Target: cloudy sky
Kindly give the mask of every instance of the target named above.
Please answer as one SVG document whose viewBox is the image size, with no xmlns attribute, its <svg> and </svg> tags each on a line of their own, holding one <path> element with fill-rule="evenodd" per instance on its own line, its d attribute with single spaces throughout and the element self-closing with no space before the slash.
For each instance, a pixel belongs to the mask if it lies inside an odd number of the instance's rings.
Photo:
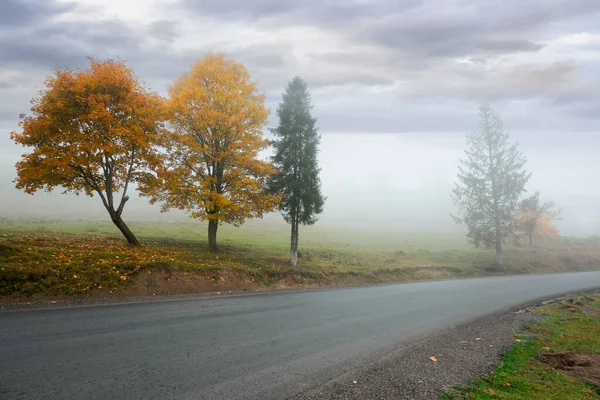
<svg viewBox="0 0 600 400">
<path fill-rule="evenodd" d="M 321 161 L 324 192 L 329 197 L 322 223 L 385 224 L 401 228 L 452 229 L 450 192 L 463 149 L 464 134 L 475 127 L 477 106 L 487 101 L 501 113 L 507 128 L 529 159 L 528 168 L 534 173 L 528 189 L 541 190 L 544 200 L 554 200 L 563 210 L 562 232 L 573 234 L 600 233 L 600 0 L 261 0 L 99 0 L 55 1 L 1 0 L 0 5 L 0 192 L 1 216 L 88 215 L 105 216 L 99 199 L 82 199 L 57 193 L 28 196 L 13 189 L 14 164 L 24 150 L 11 143 L 8 133 L 17 128 L 18 114 L 29 110 L 29 99 L 41 88 L 45 77 L 58 67 L 86 67 L 86 56 L 123 57 L 149 87 L 165 95 L 168 84 L 208 51 L 222 52 L 244 63 L 266 93 L 270 108 L 275 109 L 286 81 L 295 75 L 303 76 L 310 86 L 322 135 Z M 124 213 L 132 218 L 179 218 L 176 212 L 161 216 L 142 199 L 134 199 Z"/>
</svg>

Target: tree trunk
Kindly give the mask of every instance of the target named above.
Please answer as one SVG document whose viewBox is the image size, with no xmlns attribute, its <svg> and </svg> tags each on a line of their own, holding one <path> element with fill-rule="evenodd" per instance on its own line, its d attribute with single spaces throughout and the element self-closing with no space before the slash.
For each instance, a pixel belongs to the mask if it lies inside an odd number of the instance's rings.
<svg viewBox="0 0 600 400">
<path fill-rule="evenodd" d="M 121 232 L 124 236 L 128 242 L 130 244 L 134 246 L 140 246 L 141 244 L 139 241 L 129 228 L 125 223 L 120 216 L 111 216 L 111 218 L 113 222 Z"/>
<path fill-rule="evenodd" d="M 498 229 L 497 228 L 496 237 L 496 262 L 497 266 L 502 267 L 503 267 L 502 245 L 501 235 L 500 234 Z"/>
<path fill-rule="evenodd" d="M 531 248 L 533 247 L 532 236 L 532 234 L 527 235 L 529 236 L 529 243 Z"/>
<path fill-rule="evenodd" d="M 299 224 L 297 220 L 296 223 L 295 233 L 294 246 L 294 251 L 293 266 L 296 267 L 298 262 L 298 253 L 299 233 Z"/>
<path fill-rule="evenodd" d="M 218 222 L 211 219 L 209 221 L 208 227 L 208 231 L 209 249 L 213 251 L 214 251 L 218 250 L 217 239 Z"/>
<path fill-rule="evenodd" d="M 292 221 L 290 249 L 290 263 L 292 267 L 296 267 L 298 260 L 298 224 L 294 215 Z"/>
</svg>

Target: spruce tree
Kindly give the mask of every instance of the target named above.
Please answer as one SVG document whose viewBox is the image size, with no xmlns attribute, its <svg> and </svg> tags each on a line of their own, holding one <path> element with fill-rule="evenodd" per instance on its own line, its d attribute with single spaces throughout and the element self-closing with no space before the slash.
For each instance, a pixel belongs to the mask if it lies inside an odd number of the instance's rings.
<svg viewBox="0 0 600 400">
<path fill-rule="evenodd" d="M 466 157 L 460 160 L 458 178 L 452 196 L 455 203 L 458 207 L 460 216 L 454 217 L 456 222 L 465 224 L 468 228 L 468 237 L 475 247 L 496 248 L 496 265 L 503 267 L 502 246 L 503 240 L 514 234 L 517 228 L 513 219 L 519 208 L 519 197 L 525 191 L 524 187 L 531 175 L 524 168 L 526 160 L 518 148 L 518 143 L 511 143 L 510 138 L 504 127 L 499 115 L 490 106 L 482 105 L 479 111 L 479 123 L 476 131 L 467 135 L 467 144 Z"/>
<path fill-rule="evenodd" d="M 299 77 L 294 77 L 288 84 L 282 96 L 282 100 L 277 109 L 279 124 L 277 128 L 270 130 L 275 137 L 273 144 L 275 151 L 272 161 L 278 171 L 271 180 L 271 189 L 274 194 L 282 195 L 282 199 L 279 208 L 286 222 L 291 225 L 290 257 L 290 264 L 295 267 L 298 261 L 299 225 L 313 225 L 317 220 L 317 215 L 322 212 L 325 200 L 321 192 L 320 171 L 317 158 L 320 138 L 316 124 L 316 119 L 312 117 L 311 112 L 313 106 L 306 82 Z"/>
</svg>

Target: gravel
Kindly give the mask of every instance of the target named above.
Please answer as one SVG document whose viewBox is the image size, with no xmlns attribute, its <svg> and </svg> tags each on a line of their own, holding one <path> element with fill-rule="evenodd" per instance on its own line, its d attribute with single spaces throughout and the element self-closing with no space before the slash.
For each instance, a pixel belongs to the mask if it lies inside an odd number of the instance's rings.
<svg viewBox="0 0 600 400">
<path fill-rule="evenodd" d="M 517 311 L 509 311 L 483 318 L 467 324 L 457 326 L 428 337 L 421 341 L 397 350 L 368 366 L 352 370 L 320 386 L 292 397 L 293 400 L 330 399 L 351 400 L 389 399 L 424 400 L 439 399 L 442 393 L 450 391 L 453 387 L 470 385 L 475 380 L 490 373 L 500 361 L 503 355 L 513 345 L 514 335 L 525 328 L 543 319 L 543 315 L 532 312 L 530 308 Z M 429 357 L 434 357 L 436 361 L 432 361 Z"/>
</svg>

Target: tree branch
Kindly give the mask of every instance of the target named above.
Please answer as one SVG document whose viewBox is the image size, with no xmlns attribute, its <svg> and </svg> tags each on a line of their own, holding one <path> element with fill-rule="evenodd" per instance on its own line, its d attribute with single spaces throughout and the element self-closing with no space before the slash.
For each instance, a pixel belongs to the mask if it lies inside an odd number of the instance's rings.
<svg viewBox="0 0 600 400">
<path fill-rule="evenodd" d="M 135 159 L 135 146 L 132 146 L 130 162 L 128 168 L 127 174 L 125 180 L 123 191 L 119 205 L 118 210 L 117 208 L 116 214 L 119 218 L 123 210 L 125 204 L 128 200 L 130 196 L 127 196 L 128 185 L 131 178 L 134 163 Z"/>
</svg>

